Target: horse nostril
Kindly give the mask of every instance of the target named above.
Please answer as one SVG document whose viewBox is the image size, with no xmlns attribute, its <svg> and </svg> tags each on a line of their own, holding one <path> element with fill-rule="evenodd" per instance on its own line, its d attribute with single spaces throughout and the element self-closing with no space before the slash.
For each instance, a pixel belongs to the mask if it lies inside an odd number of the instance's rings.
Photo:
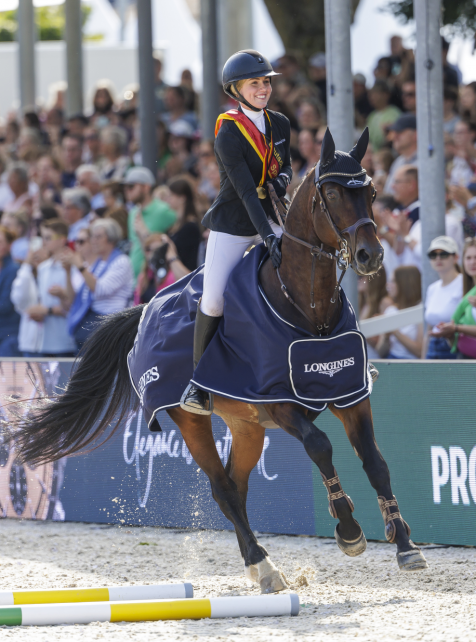
<svg viewBox="0 0 476 642">
<path fill-rule="evenodd" d="M 370 255 L 368 253 L 365 249 L 360 249 L 357 253 L 357 258 L 358 262 L 362 264 L 366 264 L 370 259 Z"/>
</svg>

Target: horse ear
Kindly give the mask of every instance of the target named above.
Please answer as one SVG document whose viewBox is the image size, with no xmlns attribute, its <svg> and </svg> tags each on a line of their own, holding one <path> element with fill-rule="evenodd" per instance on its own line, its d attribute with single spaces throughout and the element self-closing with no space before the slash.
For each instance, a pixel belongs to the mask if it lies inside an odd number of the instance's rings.
<svg viewBox="0 0 476 642">
<path fill-rule="evenodd" d="M 369 131 L 367 126 L 362 133 L 358 141 L 349 154 L 360 163 L 365 155 L 368 146 L 369 140 Z"/>
<path fill-rule="evenodd" d="M 323 167 L 327 165 L 334 160 L 335 156 L 335 143 L 330 131 L 327 127 L 322 144 L 320 162 Z"/>
</svg>

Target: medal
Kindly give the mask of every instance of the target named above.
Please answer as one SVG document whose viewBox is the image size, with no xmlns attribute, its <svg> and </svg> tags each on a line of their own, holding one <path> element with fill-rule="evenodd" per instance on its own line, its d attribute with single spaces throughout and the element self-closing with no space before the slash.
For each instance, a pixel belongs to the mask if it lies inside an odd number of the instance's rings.
<svg viewBox="0 0 476 642">
<path fill-rule="evenodd" d="M 267 193 L 265 187 L 261 186 L 260 186 L 256 188 L 256 189 L 258 196 L 259 199 L 264 199 L 267 197 Z"/>
</svg>

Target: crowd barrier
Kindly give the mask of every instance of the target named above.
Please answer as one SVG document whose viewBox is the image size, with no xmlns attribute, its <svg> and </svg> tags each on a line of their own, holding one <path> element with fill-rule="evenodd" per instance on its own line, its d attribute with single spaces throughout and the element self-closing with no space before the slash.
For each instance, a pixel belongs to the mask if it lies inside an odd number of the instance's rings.
<svg viewBox="0 0 476 642">
<path fill-rule="evenodd" d="M 35 468 L 21 464 L 16 458 L 14 449 L 0 443 L 0 510 L 3 517 L 149 525 L 186 528 L 231 528 L 211 497 L 207 478 L 194 462 L 177 428 L 164 412 L 159 418 L 163 433 L 149 433 L 140 411 L 126 420 L 114 437 L 95 452 Z M 476 374 L 476 362 L 429 362 L 381 361 L 378 366 L 381 374 L 371 397 L 376 438 L 390 469 L 393 489 L 404 517 L 412 527 L 412 538 L 417 542 L 463 545 L 475 545 L 474 525 L 476 496 L 476 420 L 473 403 Z M 248 515 L 253 529 L 264 532 L 332 536 L 336 522 L 328 514 L 326 494 L 319 472 L 306 455 L 300 443 L 279 429 L 267 429 L 262 457 L 250 477 Z M 383 524 L 375 493 L 346 437 L 342 424 L 327 410 L 315 422 L 328 434 L 333 445 L 335 466 L 343 485 L 355 504 L 355 514 L 368 539 L 383 539 Z M 25 410 L 39 395 L 51 393 L 67 384 L 72 362 L 4 361 L 0 362 L 0 395 L 4 419 L 8 421 L 11 399 L 22 399 Z M 231 434 L 222 420 L 214 416 L 213 427 L 218 452 L 225 464 L 230 451 Z"/>
</svg>

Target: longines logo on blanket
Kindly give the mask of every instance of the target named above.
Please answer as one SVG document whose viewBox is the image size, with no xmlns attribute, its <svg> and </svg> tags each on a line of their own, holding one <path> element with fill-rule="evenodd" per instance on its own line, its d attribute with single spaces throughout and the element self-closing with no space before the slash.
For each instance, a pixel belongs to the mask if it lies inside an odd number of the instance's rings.
<svg viewBox="0 0 476 642">
<path fill-rule="evenodd" d="M 349 358 L 332 362 L 322 363 L 304 364 L 304 372 L 306 373 L 317 372 L 321 374 L 327 375 L 331 377 L 338 373 L 345 367 L 354 366 L 354 357 L 349 357 Z"/>
<path fill-rule="evenodd" d="M 157 367 L 154 366 L 145 372 L 140 378 L 138 383 L 139 395 L 142 403 L 143 395 L 145 388 L 150 382 L 158 380 L 160 376 Z"/>
</svg>

